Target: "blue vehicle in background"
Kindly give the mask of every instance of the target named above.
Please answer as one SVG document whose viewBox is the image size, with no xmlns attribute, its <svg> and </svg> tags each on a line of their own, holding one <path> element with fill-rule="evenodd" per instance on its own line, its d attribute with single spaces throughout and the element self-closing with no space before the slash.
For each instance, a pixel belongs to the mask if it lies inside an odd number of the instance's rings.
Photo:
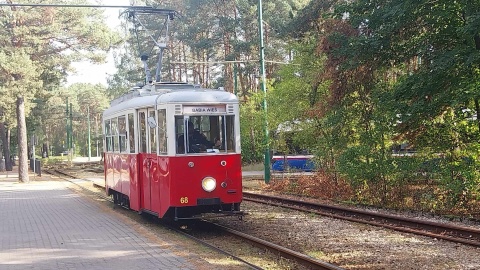
<svg viewBox="0 0 480 270">
<path fill-rule="evenodd" d="M 314 155 L 311 155 L 308 151 L 298 144 L 294 138 L 297 134 L 303 131 L 305 126 L 314 123 L 310 120 L 302 121 L 295 120 L 293 121 L 285 122 L 279 125 L 275 133 L 274 153 L 271 161 L 272 167 L 272 171 L 277 172 L 311 172 L 317 170 L 317 166 L 314 160 Z"/>
<path fill-rule="evenodd" d="M 280 172 L 288 171 L 298 171 L 311 172 L 316 170 L 316 166 L 314 162 L 314 155 L 274 155 L 272 159 L 272 171 L 282 171 Z"/>
</svg>

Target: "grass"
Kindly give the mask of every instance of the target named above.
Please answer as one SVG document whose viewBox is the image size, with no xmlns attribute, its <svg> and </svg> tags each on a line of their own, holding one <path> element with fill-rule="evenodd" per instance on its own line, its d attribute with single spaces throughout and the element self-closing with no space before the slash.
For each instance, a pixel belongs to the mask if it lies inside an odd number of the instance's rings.
<svg viewBox="0 0 480 270">
<path fill-rule="evenodd" d="M 256 164 L 251 164 L 243 165 L 242 167 L 242 171 L 263 171 L 264 169 L 264 164 L 262 163 L 254 163 Z"/>
<path fill-rule="evenodd" d="M 68 160 L 68 157 L 66 156 L 49 156 L 51 157 L 41 159 L 43 164 L 46 165 L 51 165 L 60 163 Z"/>
</svg>

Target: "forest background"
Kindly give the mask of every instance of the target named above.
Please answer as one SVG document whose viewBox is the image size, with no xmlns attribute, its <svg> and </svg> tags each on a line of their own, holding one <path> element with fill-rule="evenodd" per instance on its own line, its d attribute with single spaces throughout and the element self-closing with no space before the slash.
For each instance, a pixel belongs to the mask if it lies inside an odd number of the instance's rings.
<svg viewBox="0 0 480 270">
<path fill-rule="evenodd" d="M 269 147 L 283 153 L 306 149 L 314 155 L 320 171 L 316 179 L 302 184 L 285 181 L 282 188 L 306 194 L 402 208 L 406 207 L 434 211 L 448 211 L 453 209 L 466 215 L 478 215 L 480 195 L 479 144 L 480 121 L 478 117 L 480 92 L 480 1 L 465 0 L 461 1 L 369 1 L 365 0 L 349 1 L 263 0 L 263 10 L 267 89 Z M 5 159 L 18 154 L 21 161 L 28 157 L 27 138 L 36 133 L 46 153 L 56 155 L 66 149 L 66 103 L 72 103 L 73 133 L 76 154 L 87 155 L 87 119 L 91 120 L 93 138 L 90 146 L 94 153 L 101 152 L 101 114 L 110 101 L 144 79 L 144 72 L 138 54 L 151 48 L 147 37 L 137 39 L 125 23 L 123 32 L 115 32 L 107 27 L 101 10 L 88 8 L 14 7 L 0 7 L 0 134 Z M 244 163 L 262 162 L 265 146 L 263 125 L 262 92 L 259 87 L 259 49 L 257 0 L 202 0 L 164 1 L 156 0 L 135 3 L 176 10 L 179 15 L 171 23 L 169 40 L 162 71 L 164 81 L 184 81 L 212 88 L 222 87 L 237 94 L 241 101 L 242 158 Z M 93 62 L 103 62 L 108 49 L 119 48 L 115 57 L 117 72 L 108 78 L 108 87 L 83 83 L 64 87 L 72 62 L 87 59 Z M 287 123 L 294 132 L 279 132 L 278 127 Z M 163 20 L 151 19 L 148 27 L 162 26 Z M 45 1 L 40 3 L 84 3 L 80 1 Z M 151 56 L 149 65 L 154 67 L 156 59 Z M 26 162 L 22 162 L 21 172 L 26 169 Z M 27 175 L 20 181 L 29 181 Z"/>
</svg>

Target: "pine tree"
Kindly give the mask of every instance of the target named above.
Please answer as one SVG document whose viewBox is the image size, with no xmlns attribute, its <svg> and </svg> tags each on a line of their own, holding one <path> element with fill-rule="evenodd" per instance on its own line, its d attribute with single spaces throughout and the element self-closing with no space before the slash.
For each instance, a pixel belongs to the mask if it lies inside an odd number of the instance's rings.
<svg viewBox="0 0 480 270">
<path fill-rule="evenodd" d="M 64 80 L 72 62 L 84 59 L 89 59 L 94 62 L 100 62 L 104 60 L 106 50 L 117 42 L 118 38 L 111 31 L 105 23 L 101 10 L 89 8 L 49 7 L 21 7 L 12 6 L 0 8 L 0 77 L 2 81 L 0 92 L 2 96 L 0 103 L 0 109 L 8 111 L 8 121 L 12 122 L 11 105 L 12 101 L 16 101 L 17 123 L 17 132 L 19 156 L 19 182 L 29 182 L 27 160 L 27 131 L 25 116 L 29 114 L 32 106 L 32 99 L 38 94 L 48 90 L 53 85 L 60 85 Z M 43 4 L 54 3 L 58 4 L 58 1 L 42 1 Z M 62 1 L 66 4 L 74 1 Z M 75 1 L 75 5 L 83 2 Z"/>
</svg>

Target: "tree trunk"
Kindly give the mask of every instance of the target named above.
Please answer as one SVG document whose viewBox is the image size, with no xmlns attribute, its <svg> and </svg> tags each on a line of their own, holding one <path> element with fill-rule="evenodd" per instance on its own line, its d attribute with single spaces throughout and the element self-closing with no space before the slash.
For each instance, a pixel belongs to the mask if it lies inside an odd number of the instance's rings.
<svg viewBox="0 0 480 270">
<path fill-rule="evenodd" d="M 18 128 L 17 126 L 18 134 L 17 133 L 18 138 L 19 162 L 18 168 L 19 178 L 19 182 L 28 183 L 29 181 L 28 166 L 28 162 L 27 135 L 25 115 L 25 106 L 23 97 L 17 97 L 17 120 Z"/>
<path fill-rule="evenodd" d="M 189 81 L 188 74 L 187 56 L 186 52 L 186 48 L 185 44 L 182 43 L 182 52 L 184 65 L 183 66 L 184 70 L 183 74 L 185 74 L 185 80 L 183 81 L 187 82 Z M 180 75 L 179 73 L 180 82 L 182 79 L 182 72 L 180 69 Z"/>
<path fill-rule="evenodd" d="M 209 83 L 207 70 L 208 70 L 207 66 L 208 60 L 206 51 L 204 50 L 202 53 L 202 62 L 205 64 L 202 64 L 201 69 L 201 75 L 203 83 L 203 84 L 205 87 L 209 87 Z"/>
<path fill-rule="evenodd" d="M 0 155 L 0 157 L 6 158 L 5 159 L 5 168 L 2 168 L 2 170 L 7 168 L 7 163 L 9 160 L 7 157 L 6 153 L 9 152 L 8 149 L 7 138 L 7 134 L 5 131 L 5 124 L 2 122 L 0 122 L 0 141 L 2 141 L 2 143 L 3 155 Z"/>
<path fill-rule="evenodd" d="M 48 127 L 50 126 L 44 124 L 43 126 L 43 130 L 45 135 L 45 142 L 43 145 L 42 154 L 42 158 L 47 157 L 47 159 L 50 155 L 50 138 L 49 134 L 52 134 L 51 130 L 52 129 Z"/>
<path fill-rule="evenodd" d="M 11 171 L 13 170 L 12 165 L 10 154 L 10 143 L 9 136 L 7 136 L 7 129 L 5 128 L 5 124 L 4 122 L 0 122 L 0 140 L 2 141 L 3 147 L 3 156 L 5 160 L 5 167 L 6 171 Z"/>
<path fill-rule="evenodd" d="M 9 161 L 6 164 L 7 171 L 11 171 L 13 170 L 13 166 L 16 166 L 15 161 L 15 157 L 17 153 L 15 152 L 12 154 L 10 147 L 11 145 L 11 129 L 10 129 L 5 126 L 6 130 L 6 140 L 8 147 L 8 151 L 7 156 L 9 157 Z"/>
<path fill-rule="evenodd" d="M 2 142 L 3 148 L 3 157 L 5 160 L 5 168 L 7 171 L 11 171 L 12 167 L 10 159 L 10 148 L 9 150 L 10 144 L 7 136 L 7 132 L 5 122 L 0 122 L 0 141 Z M 3 116 L 3 110 L 0 109 L 0 116 Z"/>
<path fill-rule="evenodd" d="M 170 65 L 171 72 L 171 76 L 170 78 L 172 82 L 177 82 L 177 64 L 172 64 L 171 62 L 174 61 L 176 62 L 179 61 L 176 53 L 180 51 L 180 49 L 178 48 L 173 47 L 170 51 L 171 51 L 171 58 Z"/>
</svg>

